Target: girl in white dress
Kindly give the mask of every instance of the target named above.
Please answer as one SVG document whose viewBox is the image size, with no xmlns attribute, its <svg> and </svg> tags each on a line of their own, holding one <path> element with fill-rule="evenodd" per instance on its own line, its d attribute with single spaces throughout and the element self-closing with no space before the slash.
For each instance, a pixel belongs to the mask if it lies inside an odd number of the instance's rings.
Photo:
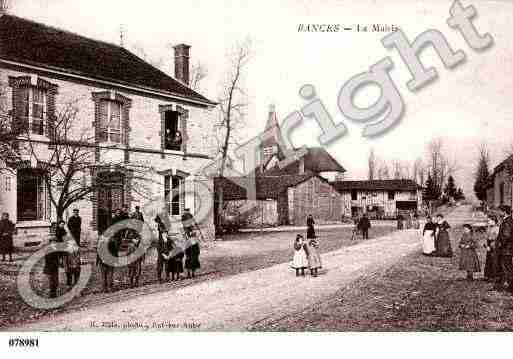
<svg viewBox="0 0 513 359">
<path fill-rule="evenodd" d="M 298 234 L 294 242 L 294 254 L 293 259 L 291 265 L 296 271 L 296 276 L 299 276 L 300 270 L 303 277 L 305 274 L 305 270 L 308 266 L 308 262 L 306 248 L 306 243 L 305 243 L 302 235 Z"/>
</svg>

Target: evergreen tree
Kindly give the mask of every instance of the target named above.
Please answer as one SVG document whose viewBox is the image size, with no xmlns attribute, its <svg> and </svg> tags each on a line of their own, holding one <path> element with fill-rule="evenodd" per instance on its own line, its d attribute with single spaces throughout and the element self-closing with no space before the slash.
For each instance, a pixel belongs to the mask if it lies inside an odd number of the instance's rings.
<svg viewBox="0 0 513 359">
<path fill-rule="evenodd" d="M 444 194 L 450 198 L 456 199 L 457 190 L 453 176 L 452 175 L 448 177 L 447 183 L 444 189 Z"/>
<path fill-rule="evenodd" d="M 454 199 L 457 200 L 464 200 L 465 198 L 465 196 L 463 192 L 462 188 L 458 188 L 455 195 Z"/>
<path fill-rule="evenodd" d="M 477 168 L 475 173 L 475 177 L 474 190 L 476 197 L 481 201 L 486 200 L 486 188 L 487 182 L 489 175 L 489 156 L 487 148 L 483 145 L 480 149 L 480 151 Z"/>
<path fill-rule="evenodd" d="M 439 186 L 435 184 L 435 183 L 431 174 L 430 172 L 429 174 L 425 184 L 425 188 L 423 192 L 423 197 L 426 201 L 430 201 L 437 200 L 440 198 L 441 194 L 441 190 Z"/>
</svg>

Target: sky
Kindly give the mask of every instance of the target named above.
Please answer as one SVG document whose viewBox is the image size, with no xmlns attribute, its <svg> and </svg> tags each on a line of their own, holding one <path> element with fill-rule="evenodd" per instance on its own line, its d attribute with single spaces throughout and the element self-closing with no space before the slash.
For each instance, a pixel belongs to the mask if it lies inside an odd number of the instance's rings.
<svg viewBox="0 0 513 359">
<path fill-rule="evenodd" d="M 472 191 L 473 175 L 479 144 L 485 143 L 489 146 L 493 166 L 505 157 L 506 150 L 513 141 L 513 38 L 510 33 L 513 20 L 513 1 L 461 1 L 464 6 L 475 5 L 478 15 L 473 22 L 480 33 L 491 33 L 495 45 L 483 52 L 476 52 L 468 46 L 461 35 L 446 24 L 452 1 L 442 0 L 363 0 L 355 1 L 333 0 L 314 1 L 296 0 L 253 1 L 205 0 L 174 1 L 168 0 L 124 1 L 118 0 L 11 0 L 11 13 L 108 42 L 119 43 L 120 25 L 123 29 L 126 48 L 136 46 L 144 48 L 150 58 L 164 60 L 164 70 L 171 71 L 173 64 L 171 44 L 184 43 L 191 45 L 191 63 L 201 62 L 208 69 L 208 76 L 202 86 L 204 95 L 213 100 L 217 100 L 228 65 L 226 56 L 236 43 L 249 37 L 252 42 L 252 55 L 247 67 L 243 84 L 248 94 L 247 129 L 242 137 L 255 135 L 264 128 L 270 103 L 275 104 L 279 121 L 306 103 L 297 93 L 303 84 L 312 84 L 336 123 L 344 122 L 350 132 L 325 148 L 347 169 L 346 178 L 363 179 L 367 177 L 367 158 L 371 147 L 379 158 L 390 161 L 394 159 L 411 162 L 425 155 L 426 144 L 434 137 L 443 137 L 447 155 L 459 164 L 455 177 L 469 195 Z M 395 63 L 390 75 L 400 92 L 406 107 L 405 115 L 393 130 L 378 138 L 368 139 L 361 136 L 362 124 L 349 121 L 337 108 L 337 97 L 342 86 L 351 77 L 364 71 L 388 55 Z M 380 41 L 387 33 L 346 31 L 335 33 L 312 33 L 298 32 L 298 24 L 338 24 L 351 27 L 374 24 L 399 26 L 411 41 L 419 34 L 429 29 L 437 29 L 443 33 L 454 50 L 464 50 L 467 61 L 451 70 L 445 69 L 433 49 L 427 48 L 420 57 L 426 66 L 434 66 L 438 72 L 438 79 L 414 94 L 405 86 L 411 76 L 396 50 L 385 49 Z M 321 130 L 311 119 L 301 125 L 291 138 L 294 145 L 319 146 L 318 140 Z M 355 101 L 362 105 L 374 103 L 379 95 L 375 88 L 361 90 Z"/>
</svg>

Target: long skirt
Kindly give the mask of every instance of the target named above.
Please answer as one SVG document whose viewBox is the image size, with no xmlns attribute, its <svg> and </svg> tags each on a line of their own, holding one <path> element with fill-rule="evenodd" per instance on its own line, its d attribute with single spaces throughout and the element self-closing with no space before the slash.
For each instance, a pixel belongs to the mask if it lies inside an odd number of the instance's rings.
<svg viewBox="0 0 513 359">
<path fill-rule="evenodd" d="M 488 251 L 487 250 L 486 259 L 484 270 L 484 275 L 485 279 L 494 279 L 500 276 L 502 270 L 501 266 L 499 262 L 499 257 L 498 253 L 496 249 L 491 249 L 493 250 Z"/>
<path fill-rule="evenodd" d="M 435 250 L 435 244 L 434 231 L 430 230 L 426 230 L 424 235 L 422 239 L 422 245 L 423 253 L 426 254 L 432 254 Z"/>
<path fill-rule="evenodd" d="M 321 268 L 322 266 L 320 253 L 319 253 L 318 249 L 312 246 L 309 246 L 308 257 L 307 255 L 308 262 L 308 266 L 310 269 L 314 269 Z"/>
<path fill-rule="evenodd" d="M 308 267 L 308 261 L 306 253 L 304 249 L 299 249 L 301 250 L 295 250 L 293 260 L 291 264 L 291 267 L 297 269 L 303 269 Z"/>
<path fill-rule="evenodd" d="M 476 249 L 462 248 L 460 253 L 460 257 L 459 268 L 461 270 L 469 272 L 480 272 L 480 264 L 478 256 L 475 250 Z"/>
<path fill-rule="evenodd" d="M 452 257 L 453 254 L 450 241 L 449 235 L 447 231 L 441 231 L 438 236 L 437 241 L 437 255 L 441 257 Z"/>
</svg>

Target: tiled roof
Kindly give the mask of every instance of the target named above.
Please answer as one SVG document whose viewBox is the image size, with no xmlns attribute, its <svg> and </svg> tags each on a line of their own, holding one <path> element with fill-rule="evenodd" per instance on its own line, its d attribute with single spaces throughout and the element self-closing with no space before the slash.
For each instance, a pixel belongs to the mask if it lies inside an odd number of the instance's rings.
<svg viewBox="0 0 513 359">
<path fill-rule="evenodd" d="M 243 185 L 236 184 L 246 182 L 248 186 L 255 184 L 256 188 L 256 198 L 264 200 L 270 198 L 275 199 L 289 187 L 293 187 L 313 177 L 316 177 L 316 174 L 309 172 L 302 175 L 265 176 L 253 177 L 239 177 L 235 178 L 219 177 L 215 178 L 214 183 L 214 190 L 216 194 L 219 194 L 222 187 L 224 201 L 225 200 L 234 200 L 247 199 L 247 192 Z"/>
<path fill-rule="evenodd" d="M 116 45 L 84 37 L 73 33 L 11 15 L 2 15 L 0 19 L 0 59 L 41 67 L 51 70 L 59 70 L 70 74 L 84 76 L 97 80 L 113 82 L 122 85 L 126 85 L 159 92 L 165 95 L 176 96 L 213 105 L 211 101 L 141 59 L 124 48 Z"/>
<path fill-rule="evenodd" d="M 343 191 L 354 190 L 393 190 L 414 191 L 420 188 L 416 182 L 412 180 L 406 179 L 395 179 L 391 180 L 367 180 L 345 181 L 336 181 L 331 183 L 339 192 Z"/>
<path fill-rule="evenodd" d="M 304 170 L 316 173 L 327 172 L 344 172 L 346 171 L 323 147 L 311 147 L 307 148 L 307 152 L 304 157 Z M 265 171 L 263 175 L 270 176 L 277 176 L 285 174 L 295 174 L 299 173 L 299 161 L 296 161 L 282 169 L 278 165 Z"/>
</svg>

